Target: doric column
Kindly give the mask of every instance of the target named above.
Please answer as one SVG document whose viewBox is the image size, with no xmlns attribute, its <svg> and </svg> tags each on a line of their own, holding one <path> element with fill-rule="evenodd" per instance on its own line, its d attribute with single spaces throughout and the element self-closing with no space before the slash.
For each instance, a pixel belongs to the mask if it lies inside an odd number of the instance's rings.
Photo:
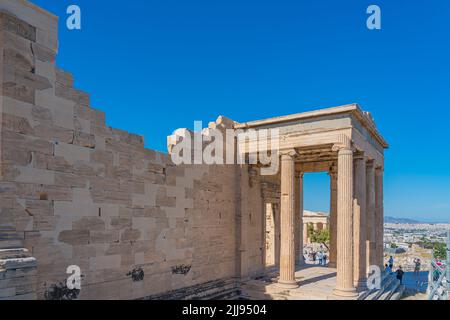
<svg viewBox="0 0 450 320">
<path fill-rule="evenodd" d="M 353 226 L 353 152 L 349 145 L 340 149 L 338 153 L 338 179 L 337 202 L 338 206 L 337 229 L 337 270 L 336 287 L 334 290 L 334 295 L 349 297 L 356 297 L 357 293 L 353 285 Z"/>
<path fill-rule="evenodd" d="M 303 250 L 303 173 L 297 171 L 295 174 L 295 238 L 296 262 L 297 265 L 304 265 Z"/>
<path fill-rule="evenodd" d="M 375 250 L 375 245 L 376 241 L 375 237 L 376 233 L 375 226 L 375 170 L 374 161 L 372 160 L 367 162 L 366 173 L 366 217 L 366 261 L 367 273 L 368 275 L 370 265 L 376 265 Z"/>
<path fill-rule="evenodd" d="M 337 172 L 331 170 L 329 174 L 330 176 L 330 248 L 329 267 L 336 268 L 337 250 Z"/>
<path fill-rule="evenodd" d="M 375 264 L 382 268 L 384 264 L 384 217 L 383 194 L 383 169 L 380 167 L 376 169 L 375 178 L 375 225 L 376 229 L 375 246 L 376 249 Z"/>
<path fill-rule="evenodd" d="M 355 158 L 354 165 L 354 211 L 353 229 L 354 241 L 354 284 L 357 288 L 362 289 L 366 286 L 366 276 L 367 272 L 366 261 L 366 189 L 366 158 L 363 156 L 359 156 Z"/>
<path fill-rule="evenodd" d="M 281 235 L 280 270 L 279 285 L 286 288 L 295 288 L 298 286 L 295 280 L 295 200 L 294 202 L 295 194 L 294 186 L 295 174 L 295 170 L 294 159 L 295 151 L 284 153 L 282 153 L 281 158 Z"/>
</svg>

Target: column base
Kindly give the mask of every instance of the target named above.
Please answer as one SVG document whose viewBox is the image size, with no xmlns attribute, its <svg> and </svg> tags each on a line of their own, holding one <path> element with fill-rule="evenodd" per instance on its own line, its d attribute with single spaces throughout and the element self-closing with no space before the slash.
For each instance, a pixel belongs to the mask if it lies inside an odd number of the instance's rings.
<svg viewBox="0 0 450 320">
<path fill-rule="evenodd" d="M 354 287 L 355 286 L 357 292 L 361 292 L 367 290 L 367 281 L 366 279 L 362 279 L 354 283 Z"/>
<path fill-rule="evenodd" d="M 333 294 L 340 297 L 354 298 L 358 297 L 358 294 L 355 288 L 348 289 L 344 289 L 336 288 L 333 290 Z"/>
<path fill-rule="evenodd" d="M 296 266 L 299 267 L 305 266 L 305 261 L 303 260 L 299 260 L 301 261 L 296 261 Z"/>
<path fill-rule="evenodd" d="M 277 285 L 279 288 L 288 289 L 295 289 L 299 287 L 298 283 L 295 281 L 278 281 Z"/>
</svg>

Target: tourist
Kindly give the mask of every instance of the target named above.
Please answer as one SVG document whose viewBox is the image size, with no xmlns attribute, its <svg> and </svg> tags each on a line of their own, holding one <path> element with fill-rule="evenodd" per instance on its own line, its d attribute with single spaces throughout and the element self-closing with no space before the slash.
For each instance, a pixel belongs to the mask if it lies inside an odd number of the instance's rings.
<svg viewBox="0 0 450 320">
<path fill-rule="evenodd" d="M 313 250 L 311 254 L 312 258 L 312 261 L 315 265 L 316 261 L 316 252 L 314 251 Z"/>
<path fill-rule="evenodd" d="M 400 284 L 402 284 L 403 274 L 404 276 L 404 271 L 403 271 L 401 266 L 400 265 L 396 272 L 396 277 L 400 282 Z"/>
<path fill-rule="evenodd" d="M 438 281 L 440 277 L 440 273 L 438 269 L 434 269 L 433 274 L 433 282 L 437 282 Z"/>
<path fill-rule="evenodd" d="M 327 258 L 328 258 L 326 253 L 323 253 L 322 262 L 323 264 L 321 265 L 326 266 L 327 264 Z"/>
<path fill-rule="evenodd" d="M 385 272 L 391 274 L 392 273 L 392 269 L 390 268 L 388 264 L 385 264 Z"/>
<path fill-rule="evenodd" d="M 317 254 L 317 260 L 319 265 L 322 265 L 323 255 L 323 254 L 320 250 Z"/>
<path fill-rule="evenodd" d="M 389 261 L 388 259 L 388 264 L 391 270 L 393 269 L 394 260 L 392 255 L 391 257 L 390 255 Z"/>
<path fill-rule="evenodd" d="M 417 259 L 414 259 L 414 276 L 416 280 L 417 283 L 420 283 L 420 273 L 421 265 L 421 261 L 418 257 Z"/>
</svg>

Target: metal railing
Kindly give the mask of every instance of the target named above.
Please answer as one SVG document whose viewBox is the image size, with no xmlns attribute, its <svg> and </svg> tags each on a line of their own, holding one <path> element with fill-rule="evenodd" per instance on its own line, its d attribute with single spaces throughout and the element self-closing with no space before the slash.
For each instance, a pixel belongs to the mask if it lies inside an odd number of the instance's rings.
<svg viewBox="0 0 450 320">
<path fill-rule="evenodd" d="M 447 252 L 446 263 L 443 261 L 433 260 L 431 264 L 431 269 L 429 275 L 428 300 L 446 300 L 450 299 L 450 229 L 447 234 Z"/>
</svg>

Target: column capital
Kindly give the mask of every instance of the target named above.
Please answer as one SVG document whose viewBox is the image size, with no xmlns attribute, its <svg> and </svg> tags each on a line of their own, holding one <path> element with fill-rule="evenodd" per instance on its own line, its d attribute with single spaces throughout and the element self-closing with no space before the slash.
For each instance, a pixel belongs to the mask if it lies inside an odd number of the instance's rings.
<svg viewBox="0 0 450 320">
<path fill-rule="evenodd" d="M 287 149 L 279 150 L 279 152 L 278 152 L 282 159 L 285 158 L 285 159 L 289 158 L 293 158 L 298 154 L 296 150 L 292 148 L 293 149 Z"/>
<path fill-rule="evenodd" d="M 364 152 L 359 152 L 355 154 L 354 155 L 354 160 L 361 160 L 365 162 L 369 161 L 368 160 L 368 157 L 366 156 Z"/>
<path fill-rule="evenodd" d="M 344 134 L 340 134 L 337 138 L 336 144 L 335 142 L 331 150 L 340 152 L 342 150 L 352 150 L 352 152 L 354 151 L 353 144 L 351 138 Z"/>
<path fill-rule="evenodd" d="M 375 167 L 375 174 L 378 175 L 382 175 L 384 174 L 384 170 L 383 166 L 377 166 L 379 167 Z"/>
<path fill-rule="evenodd" d="M 303 178 L 304 176 L 304 172 L 296 171 L 295 174 L 295 178 Z"/>
</svg>

